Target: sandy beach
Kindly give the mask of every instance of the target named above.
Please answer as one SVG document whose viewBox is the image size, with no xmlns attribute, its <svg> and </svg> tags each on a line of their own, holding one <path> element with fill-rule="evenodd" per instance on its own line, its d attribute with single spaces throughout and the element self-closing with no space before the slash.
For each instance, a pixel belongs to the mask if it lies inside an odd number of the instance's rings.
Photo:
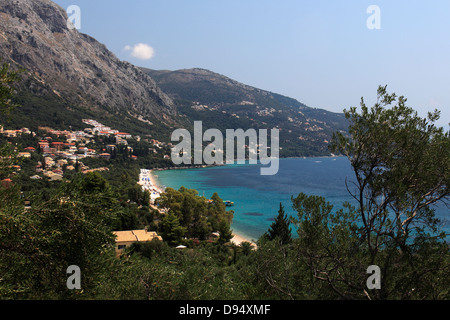
<svg viewBox="0 0 450 320">
<path fill-rule="evenodd" d="M 256 243 L 252 241 L 247 239 L 244 237 L 237 234 L 233 233 L 233 239 L 232 237 L 231 242 L 235 244 L 235 245 L 239 245 L 243 242 L 249 242 L 252 246 L 256 248 L 257 247 Z"/>
<path fill-rule="evenodd" d="M 142 186 L 143 190 L 146 190 L 150 192 L 151 201 L 151 205 L 153 205 L 155 200 L 160 197 L 160 196 L 164 191 L 157 183 L 157 181 L 153 174 L 152 175 L 152 170 L 146 169 L 141 169 L 141 171 L 139 177 L 139 181 L 138 183 Z"/>
<path fill-rule="evenodd" d="M 161 193 L 160 194 L 164 192 L 164 190 L 158 185 L 157 180 L 154 175 L 156 174 L 151 170 L 148 173 L 148 175 L 150 179 L 151 183 L 157 192 Z"/>
</svg>

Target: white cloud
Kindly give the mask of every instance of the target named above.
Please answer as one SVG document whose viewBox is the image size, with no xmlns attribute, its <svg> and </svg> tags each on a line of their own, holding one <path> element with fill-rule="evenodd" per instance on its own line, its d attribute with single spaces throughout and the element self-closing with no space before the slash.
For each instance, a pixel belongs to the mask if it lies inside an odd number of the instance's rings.
<svg viewBox="0 0 450 320">
<path fill-rule="evenodd" d="M 151 59 L 154 55 L 154 49 L 150 46 L 146 44 L 142 43 L 139 43 L 132 47 L 128 45 L 124 47 L 124 50 L 129 51 L 131 51 L 131 56 L 138 59 L 143 60 L 147 60 Z"/>
</svg>

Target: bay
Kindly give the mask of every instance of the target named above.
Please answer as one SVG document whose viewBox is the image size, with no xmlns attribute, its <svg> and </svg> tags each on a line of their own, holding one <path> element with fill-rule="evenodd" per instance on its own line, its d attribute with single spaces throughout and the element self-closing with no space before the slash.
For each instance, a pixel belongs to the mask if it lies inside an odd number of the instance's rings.
<svg viewBox="0 0 450 320">
<path fill-rule="evenodd" d="M 267 231 L 276 216 L 281 202 L 287 214 L 296 216 L 292 206 L 291 196 L 295 197 L 302 192 L 309 195 L 316 195 L 325 197 L 336 209 L 341 208 L 343 203 L 347 201 L 354 204 L 354 200 L 347 191 L 346 184 L 352 189 L 352 183 L 355 179 L 350 163 L 346 157 L 321 157 L 319 158 L 294 158 L 280 159 L 278 174 L 271 176 L 264 176 L 260 175 L 261 164 L 234 164 L 217 167 L 190 169 L 154 171 L 158 184 L 162 186 L 177 189 L 183 186 L 190 189 L 196 189 L 200 195 L 210 198 L 215 191 L 222 199 L 234 202 L 234 206 L 227 209 L 234 211 L 234 217 L 232 226 L 233 232 L 250 240 L 256 240 Z M 448 218 L 449 213 L 447 208 L 438 208 L 435 215 L 442 220 Z M 443 228 L 449 233 L 448 223 Z"/>
</svg>

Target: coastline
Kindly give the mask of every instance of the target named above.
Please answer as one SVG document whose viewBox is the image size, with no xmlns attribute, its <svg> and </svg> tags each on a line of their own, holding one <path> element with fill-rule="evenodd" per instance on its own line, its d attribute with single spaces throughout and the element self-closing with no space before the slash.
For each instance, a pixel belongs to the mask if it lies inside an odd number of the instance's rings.
<svg viewBox="0 0 450 320">
<path fill-rule="evenodd" d="M 205 168 L 214 167 L 223 167 L 229 164 L 222 164 L 220 165 L 203 165 L 185 166 L 177 167 L 159 168 L 155 168 L 150 170 L 150 174 L 151 180 L 153 185 L 157 187 L 160 193 L 164 192 L 164 188 L 161 186 L 161 182 L 158 180 L 157 173 L 158 171 L 177 170 L 188 170 Z M 236 230 L 232 230 L 232 237 L 231 242 L 235 244 L 235 245 L 239 245 L 243 242 L 247 242 L 251 243 L 253 247 L 257 248 L 256 241 L 254 240 L 252 241 L 253 238 L 247 235 L 245 231 Z M 293 157 L 280 157 L 279 160 L 298 159 L 321 159 L 336 158 L 345 157 L 342 155 L 338 155 L 332 154 L 330 155 L 315 156 Z M 233 229 L 233 224 L 230 228 Z M 237 160 L 239 159 L 235 159 L 235 164 Z"/>
<path fill-rule="evenodd" d="M 152 170 L 146 169 L 141 169 L 139 176 L 139 179 L 138 184 L 141 185 L 142 190 L 144 190 L 150 192 L 150 207 L 161 212 L 163 212 L 155 206 L 155 200 L 160 197 L 160 196 L 164 191 L 164 190 L 157 182 L 157 180 L 152 173 Z"/>
<path fill-rule="evenodd" d="M 154 171 L 155 170 L 147 170 L 146 175 L 150 180 L 151 185 L 158 194 L 158 196 L 164 192 L 164 190 L 162 186 L 160 186 L 160 183 Z M 232 235 L 233 235 L 231 242 L 238 246 L 243 242 L 249 242 L 254 248 L 258 248 L 255 242 L 249 239 L 238 232 L 233 231 Z M 163 171 L 161 170 L 156 170 L 159 171 Z"/>
<path fill-rule="evenodd" d="M 159 184 L 159 182 L 155 176 L 153 170 L 149 170 L 148 175 L 149 178 L 151 183 L 156 191 L 160 194 L 164 192 L 164 190 Z"/>
<path fill-rule="evenodd" d="M 257 247 L 256 243 L 252 241 L 247 238 L 242 236 L 235 232 L 232 233 L 233 237 L 230 241 L 233 243 L 238 246 L 243 242 L 248 242 L 250 243 L 252 247 L 257 248 Z"/>
</svg>

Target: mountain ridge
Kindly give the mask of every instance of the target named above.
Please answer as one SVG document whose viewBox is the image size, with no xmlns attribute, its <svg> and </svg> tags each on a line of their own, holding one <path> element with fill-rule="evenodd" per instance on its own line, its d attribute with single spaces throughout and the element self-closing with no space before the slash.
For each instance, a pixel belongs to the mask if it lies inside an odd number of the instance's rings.
<svg viewBox="0 0 450 320">
<path fill-rule="evenodd" d="M 113 110 L 122 110 L 126 107 L 129 111 L 163 121 L 167 121 L 172 116 L 176 114 L 176 109 L 172 101 L 156 84 L 152 78 L 130 63 L 118 59 L 106 46 L 90 36 L 67 27 L 67 14 L 61 7 L 49 0 L 16 0 L 10 1 L 0 0 L 0 55 L 4 61 L 11 62 L 25 68 L 28 72 L 27 77 L 32 77 L 37 81 L 50 86 L 55 94 L 62 96 L 72 102 L 86 107 L 97 108 L 104 105 Z"/>
<path fill-rule="evenodd" d="M 247 85 L 215 72 L 200 68 L 196 68 L 176 70 L 155 70 L 147 68 L 140 68 L 151 76 L 162 90 L 168 94 L 174 101 L 180 114 L 192 119 L 202 120 L 205 126 L 222 130 L 229 128 L 248 128 L 263 129 L 276 128 L 280 129 L 280 144 L 283 156 L 308 156 L 331 155 L 327 146 L 335 131 L 347 131 L 348 123 L 343 113 L 336 113 L 321 109 L 309 107 L 295 99 L 265 90 Z"/>
<path fill-rule="evenodd" d="M 83 128 L 82 118 L 93 118 L 112 127 L 120 128 L 137 135 L 152 136 L 162 141 L 169 141 L 173 129 L 182 127 L 190 129 L 195 121 L 203 121 L 206 127 L 222 130 L 242 128 L 268 129 L 280 128 L 281 156 L 307 156 L 330 155 L 327 146 L 334 131 L 345 130 L 347 123 L 343 115 L 309 107 L 295 99 L 247 85 L 215 72 L 202 68 L 195 68 L 172 71 L 142 68 L 120 60 L 104 45 L 92 37 L 67 27 L 67 13 L 60 7 L 49 0 L 0 0 L 0 56 L 2 60 L 26 69 L 24 79 L 21 83 L 17 101 L 21 106 L 14 115 L 12 123 L 17 126 L 33 124 L 32 128 L 44 126 Z"/>
</svg>

